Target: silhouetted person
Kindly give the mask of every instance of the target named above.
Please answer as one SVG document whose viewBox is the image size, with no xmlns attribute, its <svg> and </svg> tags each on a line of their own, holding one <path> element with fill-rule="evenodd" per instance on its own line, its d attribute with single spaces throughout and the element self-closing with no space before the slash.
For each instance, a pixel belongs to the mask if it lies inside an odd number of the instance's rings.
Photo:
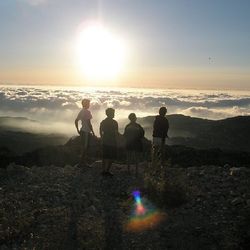
<svg viewBox="0 0 250 250">
<path fill-rule="evenodd" d="M 138 164 L 141 157 L 141 153 L 143 149 L 142 140 L 144 136 L 144 130 L 141 126 L 140 124 L 136 123 L 137 118 L 135 114 L 136 113 L 130 113 L 128 117 L 130 121 L 130 123 L 125 127 L 124 136 L 126 140 L 126 146 L 127 160 L 128 170 L 130 173 L 130 165 L 135 165 L 136 167 L 136 176 L 138 173 Z"/>
<path fill-rule="evenodd" d="M 169 124 L 167 119 L 165 116 L 167 112 L 167 111 L 166 107 L 161 107 L 159 110 L 159 115 L 156 116 L 155 119 L 153 127 L 153 157 L 158 157 L 160 160 L 162 165 L 164 164 L 165 158 L 165 141 L 167 137 L 168 139 L 168 134 Z"/>
<path fill-rule="evenodd" d="M 107 108 L 106 111 L 107 118 L 102 121 L 100 125 L 100 134 L 102 142 L 102 151 L 103 155 L 102 156 L 103 160 L 102 167 L 103 165 L 103 170 L 102 174 L 105 176 L 113 176 L 113 175 L 110 171 L 111 166 L 114 160 L 117 156 L 117 146 L 118 126 L 118 122 L 113 119 L 115 114 L 115 110 L 111 108 Z"/>
<path fill-rule="evenodd" d="M 85 167 L 83 166 L 88 166 L 87 161 L 87 153 L 89 146 L 90 136 L 91 132 L 94 136 L 94 133 L 93 128 L 91 122 L 92 116 L 90 111 L 88 110 L 90 106 L 90 100 L 86 99 L 83 99 L 82 102 L 82 108 L 77 117 L 75 120 L 75 126 L 77 130 L 77 131 L 80 135 L 81 141 L 81 157 L 79 165 L 80 166 Z M 81 129 L 79 131 L 78 122 L 81 121 L 82 125 Z"/>
</svg>

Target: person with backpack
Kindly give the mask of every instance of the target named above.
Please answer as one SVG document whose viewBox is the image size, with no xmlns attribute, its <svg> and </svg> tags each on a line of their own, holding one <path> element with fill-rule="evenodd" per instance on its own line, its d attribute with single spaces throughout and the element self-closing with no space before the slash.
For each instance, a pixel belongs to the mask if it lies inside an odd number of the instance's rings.
<svg viewBox="0 0 250 250">
<path fill-rule="evenodd" d="M 136 177 L 138 174 L 138 164 L 141 157 L 141 154 L 143 150 L 142 139 L 144 136 L 145 132 L 143 128 L 142 128 L 140 124 L 136 123 L 137 118 L 135 114 L 136 113 L 133 113 L 129 114 L 128 118 L 130 121 L 130 123 L 126 125 L 124 132 L 124 136 L 126 141 L 126 156 L 127 160 L 128 172 L 130 172 L 130 167 L 131 165 L 135 165 L 136 169 Z"/>
</svg>

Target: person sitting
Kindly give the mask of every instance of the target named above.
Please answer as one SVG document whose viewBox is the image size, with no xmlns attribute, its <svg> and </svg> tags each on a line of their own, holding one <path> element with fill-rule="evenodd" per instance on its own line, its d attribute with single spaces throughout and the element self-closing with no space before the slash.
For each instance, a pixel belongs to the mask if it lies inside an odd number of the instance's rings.
<svg viewBox="0 0 250 250">
<path fill-rule="evenodd" d="M 153 126 L 153 157 L 157 157 L 161 162 L 162 165 L 164 165 L 165 157 L 165 144 L 166 138 L 168 138 L 169 123 L 166 117 L 165 116 L 167 112 L 167 108 L 165 107 L 161 107 L 159 110 L 159 115 L 156 116 L 155 119 Z"/>
<path fill-rule="evenodd" d="M 86 99 L 83 99 L 82 102 L 82 108 L 80 112 L 78 114 L 76 119 L 75 120 L 75 126 L 77 130 L 78 134 L 80 134 L 81 142 L 81 157 L 79 165 L 80 166 L 85 167 L 83 166 L 88 166 L 87 161 L 87 154 L 89 146 L 90 135 L 91 133 L 95 136 L 91 122 L 92 116 L 91 112 L 88 110 L 90 106 L 90 100 Z M 79 121 L 81 121 L 82 125 L 81 129 L 79 129 L 78 124 Z"/>
<path fill-rule="evenodd" d="M 118 126 L 118 122 L 113 119 L 115 114 L 115 110 L 112 108 L 107 108 L 106 111 L 107 118 L 103 120 L 100 124 L 100 134 L 102 142 L 102 155 L 103 161 L 102 166 L 103 168 L 102 175 L 107 176 L 113 176 L 113 175 L 110 171 L 111 166 L 117 154 L 117 146 Z"/>
<path fill-rule="evenodd" d="M 144 130 L 140 124 L 136 123 L 137 118 L 135 114 L 136 113 L 133 113 L 129 114 L 128 118 L 130 121 L 130 123 L 126 125 L 124 132 L 124 136 L 126 141 L 126 150 L 127 160 L 128 172 L 130 172 L 130 165 L 135 165 L 136 169 L 136 177 L 138 174 L 138 164 L 141 157 L 141 153 L 143 150 L 142 139 L 144 136 Z"/>
</svg>

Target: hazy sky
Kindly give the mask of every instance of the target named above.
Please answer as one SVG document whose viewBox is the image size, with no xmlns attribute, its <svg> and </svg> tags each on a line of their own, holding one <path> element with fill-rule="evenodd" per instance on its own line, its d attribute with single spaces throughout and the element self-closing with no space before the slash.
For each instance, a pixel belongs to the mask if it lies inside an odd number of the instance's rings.
<svg viewBox="0 0 250 250">
<path fill-rule="evenodd" d="M 79 84 L 86 85 L 91 84 L 80 75 L 74 61 L 74 45 L 79 27 L 82 23 L 98 20 L 106 27 L 125 41 L 128 47 L 128 57 L 122 73 L 119 77 L 109 83 L 118 86 L 141 87 L 201 88 L 236 89 L 250 89 L 250 0 L 244 0 L 89 0 L 0 0 L 0 83 L 69 84 Z"/>
</svg>

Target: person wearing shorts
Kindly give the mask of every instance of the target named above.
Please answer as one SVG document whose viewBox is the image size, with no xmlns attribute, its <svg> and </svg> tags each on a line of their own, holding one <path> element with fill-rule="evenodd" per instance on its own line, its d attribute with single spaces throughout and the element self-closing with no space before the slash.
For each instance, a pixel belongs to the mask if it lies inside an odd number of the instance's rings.
<svg viewBox="0 0 250 250">
<path fill-rule="evenodd" d="M 113 176 L 113 175 L 110 171 L 111 166 L 113 162 L 117 155 L 117 146 L 118 126 L 118 122 L 113 119 L 115 114 L 115 110 L 111 108 L 107 108 L 106 111 L 107 118 L 103 120 L 100 124 L 100 134 L 102 142 L 102 155 L 103 161 L 102 166 L 103 168 L 102 175 L 107 176 Z"/>
<path fill-rule="evenodd" d="M 91 122 L 92 116 L 91 112 L 89 110 L 90 104 L 90 100 L 86 99 L 83 99 L 82 102 L 82 108 L 80 112 L 78 114 L 76 119 L 75 120 L 75 126 L 79 135 L 80 135 L 81 143 L 81 157 L 80 161 L 79 166 L 87 166 L 87 156 L 89 145 L 90 137 L 91 133 L 95 136 Z M 79 121 L 81 121 L 81 129 L 79 129 L 78 124 Z"/>
</svg>

